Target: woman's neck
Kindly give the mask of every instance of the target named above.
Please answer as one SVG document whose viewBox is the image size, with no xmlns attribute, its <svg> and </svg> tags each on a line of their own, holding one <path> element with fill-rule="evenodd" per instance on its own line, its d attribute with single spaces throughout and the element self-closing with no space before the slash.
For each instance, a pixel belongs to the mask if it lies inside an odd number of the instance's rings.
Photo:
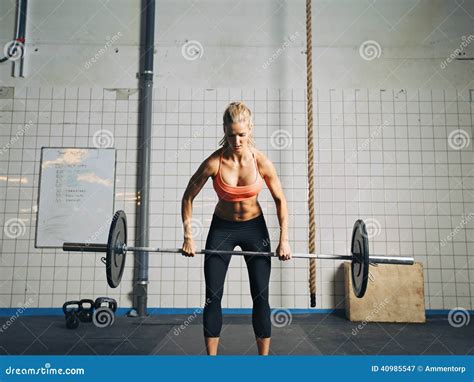
<svg viewBox="0 0 474 382">
<path fill-rule="evenodd" d="M 230 146 L 224 148 L 224 153 L 226 157 L 236 163 L 242 163 L 247 161 L 252 155 L 253 154 L 249 147 L 244 148 L 239 152 L 234 152 Z"/>
</svg>

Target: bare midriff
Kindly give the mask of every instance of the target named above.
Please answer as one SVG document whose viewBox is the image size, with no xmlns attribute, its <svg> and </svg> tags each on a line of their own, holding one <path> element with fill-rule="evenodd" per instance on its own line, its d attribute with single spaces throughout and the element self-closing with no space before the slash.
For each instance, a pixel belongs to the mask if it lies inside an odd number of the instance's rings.
<svg viewBox="0 0 474 382">
<path fill-rule="evenodd" d="M 262 214 L 262 210 L 256 196 L 251 198 L 236 202 L 232 202 L 226 201 L 221 199 L 217 204 L 214 212 L 216 216 L 226 220 L 233 221 L 244 221 L 252 219 Z"/>
</svg>

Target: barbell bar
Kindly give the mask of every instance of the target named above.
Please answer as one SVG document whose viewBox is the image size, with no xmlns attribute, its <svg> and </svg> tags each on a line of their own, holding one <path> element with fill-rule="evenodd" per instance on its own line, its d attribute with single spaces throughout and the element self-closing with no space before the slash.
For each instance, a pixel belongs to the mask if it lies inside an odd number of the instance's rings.
<svg viewBox="0 0 474 382">
<path fill-rule="evenodd" d="M 107 252 L 107 244 L 68 243 L 63 243 L 63 251 L 103 252 Z M 135 247 L 124 245 L 118 247 L 117 252 L 119 254 L 123 254 L 129 252 L 146 252 L 169 253 L 177 253 L 181 254 L 184 252 L 180 249 L 174 248 L 142 247 Z M 247 255 L 252 256 L 278 257 L 275 252 L 234 251 L 214 250 L 207 250 L 205 249 L 194 253 L 199 254 L 235 255 L 245 256 Z M 411 257 L 381 256 L 370 255 L 369 262 L 371 264 L 377 264 L 381 263 L 390 264 L 413 265 L 414 260 Z M 305 253 L 291 253 L 292 258 L 304 258 L 311 259 L 311 258 L 327 260 L 347 260 L 351 261 L 354 257 L 351 255 L 315 254 Z"/>
<path fill-rule="evenodd" d="M 110 287 L 115 288 L 120 284 L 125 265 L 126 256 L 128 252 L 183 253 L 181 249 L 172 249 L 149 247 L 127 247 L 127 219 L 124 211 L 120 210 L 114 214 L 109 232 L 107 244 L 95 243 L 72 243 L 67 242 L 63 244 L 63 251 L 96 252 L 106 253 L 105 262 L 106 267 L 107 281 Z M 352 283 L 354 294 L 359 298 L 363 297 L 367 288 L 369 276 L 369 265 L 386 264 L 413 265 L 414 257 L 369 256 L 369 245 L 366 227 L 362 219 L 358 219 L 354 224 L 351 243 L 351 255 L 320 254 L 296 253 L 292 254 L 292 258 L 312 258 L 326 260 L 347 260 L 351 262 Z M 198 254 L 234 255 L 245 256 L 256 256 L 277 257 L 276 252 L 230 251 L 204 249 L 195 253 Z"/>
</svg>

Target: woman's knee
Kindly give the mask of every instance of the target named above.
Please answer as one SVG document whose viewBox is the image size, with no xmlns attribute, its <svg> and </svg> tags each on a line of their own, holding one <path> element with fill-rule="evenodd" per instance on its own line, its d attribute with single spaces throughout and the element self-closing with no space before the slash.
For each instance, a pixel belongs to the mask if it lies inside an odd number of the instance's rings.
<svg viewBox="0 0 474 382">
<path fill-rule="evenodd" d="M 216 308 L 220 308 L 221 306 L 222 297 L 211 294 L 206 296 L 206 303 L 204 307 L 204 310 L 212 310 Z"/>
<path fill-rule="evenodd" d="M 269 315 L 270 313 L 270 307 L 268 298 L 262 297 L 263 296 L 259 296 L 253 299 L 253 306 L 254 310 L 256 310 L 260 312 L 264 312 Z"/>
<path fill-rule="evenodd" d="M 268 283 L 251 283 L 251 295 L 255 305 L 255 303 L 268 303 L 269 295 L 269 290 Z"/>
</svg>

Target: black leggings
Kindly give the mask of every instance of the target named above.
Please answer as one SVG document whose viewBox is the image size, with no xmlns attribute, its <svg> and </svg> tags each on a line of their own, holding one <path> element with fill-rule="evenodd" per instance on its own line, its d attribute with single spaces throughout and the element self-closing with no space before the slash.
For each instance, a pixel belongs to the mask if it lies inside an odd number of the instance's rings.
<svg viewBox="0 0 474 382">
<path fill-rule="evenodd" d="M 263 215 L 246 221 L 229 221 L 218 217 L 214 214 L 206 243 L 206 249 L 223 250 L 223 251 L 232 250 L 239 245 L 243 251 L 260 251 L 267 252 L 271 251 L 268 230 Z M 222 322 L 221 300 L 223 295 L 224 281 L 232 255 L 206 254 L 204 268 L 206 287 L 206 302 L 203 314 L 204 337 L 220 337 Z M 255 336 L 259 338 L 266 338 L 271 337 L 270 306 L 268 300 L 269 293 L 268 288 L 271 269 L 271 258 L 260 256 L 245 256 L 249 277 L 251 294 L 253 301 L 252 322 Z"/>
</svg>

